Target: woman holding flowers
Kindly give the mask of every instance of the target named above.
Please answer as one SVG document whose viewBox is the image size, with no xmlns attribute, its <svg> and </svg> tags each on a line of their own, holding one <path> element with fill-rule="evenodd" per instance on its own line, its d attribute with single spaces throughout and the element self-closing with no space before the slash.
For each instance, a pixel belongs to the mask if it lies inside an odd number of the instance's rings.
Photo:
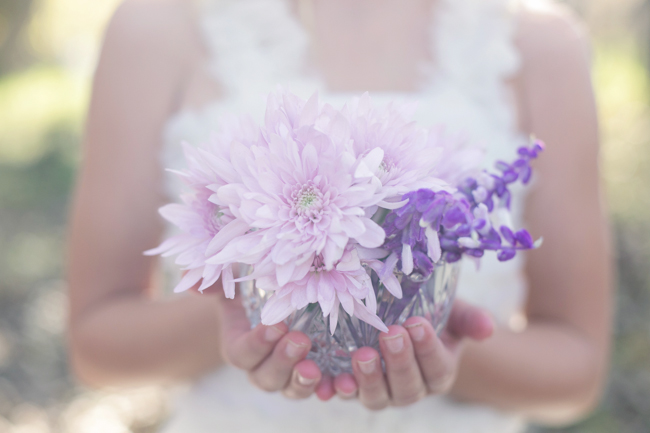
<svg viewBox="0 0 650 433">
<path fill-rule="evenodd" d="M 85 142 L 85 157 L 73 214 L 70 265 L 71 311 L 70 332 L 72 357 L 78 376 L 93 385 L 197 378 L 197 383 L 166 426 L 165 432 L 252 431 L 394 431 L 519 432 L 527 420 L 565 424 L 585 414 L 597 403 L 607 365 L 610 318 L 610 262 L 606 223 L 599 192 L 597 125 L 584 39 L 569 15 L 550 3 L 500 0 L 417 0 L 413 2 L 320 0 L 127 0 L 118 10 L 108 30 L 96 77 Z M 353 355 L 354 375 L 324 376 L 307 356 L 311 343 L 303 333 L 289 332 L 283 323 L 251 329 L 238 298 L 191 294 L 162 300 L 152 293 L 157 284 L 154 260 L 141 253 L 159 243 L 164 228 L 155 211 L 179 185 L 165 179 L 161 166 L 179 167 L 179 143 L 209 141 L 211 130 L 220 128 L 220 138 L 243 134 L 215 123 L 227 113 L 260 115 L 260 94 L 267 94 L 280 82 L 306 99 L 316 90 L 331 104 L 368 90 L 375 100 L 412 99 L 420 103 L 413 116 L 421 125 L 443 125 L 448 133 L 464 137 L 469 146 L 486 146 L 485 167 L 512 154 L 530 132 L 546 140 L 547 150 L 534 165 L 538 175 L 522 209 L 513 209 L 513 219 L 525 220 L 533 235 L 545 237 L 545 246 L 501 267 L 487 259 L 478 273 L 468 266 L 462 269 L 460 295 L 445 331 L 438 337 L 425 319 L 414 317 L 380 337 L 385 373 L 373 348 L 362 348 Z M 356 260 L 327 231 L 293 244 L 250 236 L 246 244 L 222 255 L 246 262 L 257 248 L 274 248 L 277 280 L 259 282 L 273 284 L 295 271 L 283 262 L 282 251 L 320 242 L 327 246 L 323 267 Z M 337 202 L 326 202 L 325 194 L 341 179 L 335 176 L 288 192 L 295 206 L 285 219 L 294 225 L 326 216 L 325 208 L 335 206 L 337 212 L 374 198 L 360 193 Z M 208 226 L 219 232 L 238 216 L 274 231 L 278 222 L 264 219 L 266 209 L 251 203 L 245 215 L 222 213 Z M 232 295 L 232 270 L 221 257 L 209 263 L 222 278 L 217 282 L 189 272 L 183 281 L 202 289 L 221 284 Z M 426 150 L 386 147 L 378 165 L 388 177 L 395 162 L 430 158 Z M 380 233 L 359 214 L 340 223 L 371 249 Z M 271 153 L 260 159 L 276 171 Z M 222 200 L 239 200 L 225 188 Z M 257 173 L 250 182 L 271 182 Z M 514 198 L 524 199 L 523 191 L 513 191 Z"/>
</svg>

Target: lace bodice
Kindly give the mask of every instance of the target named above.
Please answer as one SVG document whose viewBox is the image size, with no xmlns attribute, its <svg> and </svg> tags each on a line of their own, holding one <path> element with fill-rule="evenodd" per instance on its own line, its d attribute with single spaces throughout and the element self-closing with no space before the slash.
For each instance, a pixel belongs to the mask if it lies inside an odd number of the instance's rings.
<svg viewBox="0 0 650 433">
<path fill-rule="evenodd" d="M 419 103 L 415 119 L 423 125 L 443 124 L 449 132 L 465 136 L 469 141 L 486 148 L 485 166 L 490 166 L 497 159 L 510 159 L 522 139 L 516 130 L 516 116 L 505 81 L 518 70 L 519 57 L 512 43 L 514 0 L 439 0 L 431 16 L 430 45 L 433 64 L 422 64 L 423 84 L 417 91 L 408 93 L 389 92 L 371 93 L 373 100 L 379 103 L 395 100 L 413 100 Z M 199 110 L 183 110 L 170 119 L 164 132 L 163 163 L 165 167 L 182 167 L 181 141 L 196 143 L 204 141 L 217 126 L 220 116 L 250 112 L 260 120 L 263 115 L 265 96 L 280 83 L 305 99 L 318 89 L 322 100 L 340 106 L 353 95 L 330 92 L 318 73 L 309 63 L 310 35 L 292 13 L 288 0 L 203 0 L 201 4 L 203 35 L 211 53 L 209 67 L 212 74 L 223 90 L 223 97 Z M 253 388 L 242 373 L 226 368 L 201 380 L 181 402 L 165 433 L 198 433 L 218 431 L 257 431 L 290 433 L 300 431 L 366 431 L 503 433 L 520 431 L 522 421 L 484 407 L 457 404 L 440 397 L 426 399 L 406 409 L 389 410 L 376 414 L 367 411 L 354 402 L 330 402 L 323 404 L 313 399 L 299 403 L 288 401 L 281 396 L 265 394 Z M 507 324 L 521 308 L 526 290 L 521 258 L 499 264 L 494 256 L 483 258 L 480 273 L 475 270 L 473 264 L 464 263 L 460 279 L 459 296 L 490 310 L 499 321 Z M 167 186 L 171 197 L 178 197 L 180 185 L 171 176 Z M 521 208 L 514 206 L 513 217 L 515 224 L 521 224 Z M 516 203 L 521 207 L 523 191 L 514 190 Z"/>
</svg>

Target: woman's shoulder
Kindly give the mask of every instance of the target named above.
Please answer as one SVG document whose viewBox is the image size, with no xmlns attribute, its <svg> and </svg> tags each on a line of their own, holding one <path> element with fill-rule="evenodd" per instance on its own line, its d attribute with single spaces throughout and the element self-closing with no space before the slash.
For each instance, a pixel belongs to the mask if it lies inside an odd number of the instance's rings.
<svg viewBox="0 0 650 433">
<path fill-rule="evenodd" d="M 544 135 L 561 134 L 568 135 L 574 133 L 580 120 L 584 122 L 583 129 L 590 134 L 595 131 L 596 115 L 594 96 L 591 77 L 591 46 L 585 26 L 570 9 L 549 0 L 523 0 L 519 10 L 517 31 L 515 41 L 521 57 L 521 68 L 515 84 L 519 92 L 519 102 L 522 115 L 522 128 L 542 136 L 543 132 L 539 129 L 554 125 L 553 129 Z M 590 136 L 581 140 L 588 145 L 597 143 L 597 138 Z M 555 137 L 547 138 L 551 142 Z M 579 149 L 575 144 L 572 148 Z"/>
<path fill-rule="evenodd" d="M 117 8 L 107 28 L 105 37 L 104 48 L 128 55 L 134 55 L 142 61 L 153 59 L 159 60 L 178 65 L 199 48 L 196 26 L 195 11 L 193 7 L 193 2 L 186 0 L 124 0 Z"/>
<path fill-rule="evenodd" d="M 545 65 L 549 67 L 554 65 L 558 62 L 570 65 L 588 64 L 590 60 L 590 45 L 588 36 L 584 25 L 571 9 L 550 0 L 530 0 L 521 2 L 517 18 L 518 24 L 515 38 L 515 42 L 519 49 L 524 65 L 536 67 Z"/>
</svg>

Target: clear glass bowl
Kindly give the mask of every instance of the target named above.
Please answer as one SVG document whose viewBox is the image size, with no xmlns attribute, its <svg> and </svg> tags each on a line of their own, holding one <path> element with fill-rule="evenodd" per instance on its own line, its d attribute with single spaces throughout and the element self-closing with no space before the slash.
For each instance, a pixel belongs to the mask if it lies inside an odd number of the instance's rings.
<svg viewBox="0 0 650 433">
<path fill-rule="evenodd" d="M 406 277 L 402 275 L 398 276 L 403 290 L 403 299 L 398 299 L 389 293 L 373 271 L 369 270 L 374 289 L 377 296 L 378 315 L 386 325 L 401 324 L 408 318 L 414 316 L 421 316 L 430 321 L 438 334 L 444 327 L 449 315 L 456 291 L 459 267 L 457 263 L 453 264 L 442 263 L 437 266 L 431 276 L 425 279 L 412 276 Z M 333 336 L 329 331 L 328 319 L 324 318 L 318 304 L 310 304 L 305 308 L 295 312 L 285 320 L 291 330 L 304 332 L 312 340 L 312 348 L 308 358 L 315 361 L 323 373 L 335 376 L 344 372 L 352 373 L 351 356 L 358 348 L 367 346 L 379 349 L 379 337 L 380 331 L 368 324 L 350 316 L 340 306 L 338 325 Z M 257 288 L 252 280 L 240 284 L 243 302 L 252 327 L 260 324 L 261 310 L 271 294 Z"/>
</svg>

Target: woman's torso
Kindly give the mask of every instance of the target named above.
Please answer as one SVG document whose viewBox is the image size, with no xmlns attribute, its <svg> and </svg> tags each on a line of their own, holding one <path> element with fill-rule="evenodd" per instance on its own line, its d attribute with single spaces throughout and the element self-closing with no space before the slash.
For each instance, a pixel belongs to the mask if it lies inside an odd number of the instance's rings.
<svg viewBox="0 0 650 433">
<path fill-rule="evenodd" d="M 163 159 L 164 167 L 182 167 L 181 141 L 202 142 L 217 125 L 221 115 L 251 113 L 262 119 L 265 96 L 279 83 L 305 98 L 318 89 L 322 100 L 339 106 L 358 92 L 369 90 L 376 104 L 396 100 L 416 100 L 420 104 L 414 119 L 424 125 L 444 124 L 448 131 L 486 148 L 485 167 L 498 159 L 510 159 L 522 140 L 517 127 L 517 117 L 506 81 L 517 72 L 519 59 L 512 43 L 514 4 L 511 0 L 423 0 L 404 3 L 385 0 L 351 2 L 347 0 L 204 0 L 198 11 L 207 53 L 207 75 L 199 71 L 192 76 L 184 104 L 194 106 L 197 95 L 218 94 L 217 98 L 199 108 L 182 108 L 170 119 L 165 129 Z M 431 397 L 409 407 L 372 413 L 353 402 L 288 401 L 279 395 L 266 394 L 249 384 L 244 374 L 228 367 L 202 379 L 181 399 L 165 433 L 230 431 L 332 431 L 498 433 L 516 432 L 521 430 L 522 420 L 484 407 L 453 403 L 442 397 Z M 485 257 L 478 273 L 472 263 L 464 263 L 458 295 L 492 312 L 504 325 L 515 323 L 526 293 L 522 259 L 501 264 L 493 257 Z M 176 198 L 181 187 L 171 177 L 167 185 L 171 196 Z M 513 208 L 514 224 L 521 223 L 522 207 Z M 514 202 L 521 206 L 523 190 Z"/>
</svg>

